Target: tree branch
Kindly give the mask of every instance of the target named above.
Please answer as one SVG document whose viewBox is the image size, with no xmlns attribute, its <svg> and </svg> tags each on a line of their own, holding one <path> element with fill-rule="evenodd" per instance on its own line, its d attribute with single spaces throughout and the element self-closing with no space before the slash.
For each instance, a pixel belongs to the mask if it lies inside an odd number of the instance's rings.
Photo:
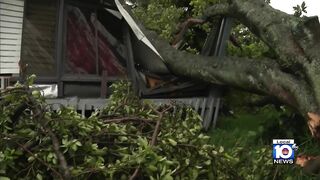
<svg viewBox="0 0 320 180">
<path fill-rule="evenodd" d="M 52 170 L 52 172 L 62 179 L 63 179 L 63 176 L 57 171 L 48 164 L 41 159 L 39 158 L 35 155 L 23 145 L 18 142 L 14 142 L 18 145 L 25 151 L 40 162 L 48 168 L 48 169 Z"/>
<path fill-rule="evenodd" d="M 142 122 L 149 124 L 151 123 L 155 123 L 156 122 L 148 119 L 137 117 L 122 117 L 124 118 L 120 118 L 108 119 L 102 121 L 105 123 L 120 123 L 135 122 L 141 123 Z"/>
<path fill-rule="evenodd" d="M 134 172 L 130 177 L 129 180 L 134 180 L 138 175 L 140 170 L 140 166 L 136 168 Z"/>
<path fill-rule="evenodd" d="M 183 39 L 184 34 L 185 34 L 190 27 L 197 24 L 203 24 L 205 21 L 202 19 L 194 18 L 190 18 L 188 19 L 182 23 L 178 25 L 178 29 L 179 29 L 177 34 L 176 34 L 174 39 L 171 44 L 172 44 L 172 46 L 176 49 L 178 49 L 180 45 L 180 43 Z"/>
<path fill-rule="evenodd" d="M 71 175 L 65 158 L 61 151 L 59 150 L 60 148 L 60 144 L 58 139 L 54 133 L 49 129 L 47 128 L 46 130 L 51 138 L 53 146 L 54 151 L 57 156 L 60 163 L 60 169 L 62 170 L 64 177 L 64 179 L 71 179 Z"/>
<path fill-rule="evenodd" d="M 161 111 L 159 111 L 151 106 L 149 107 L 151 108 L 159 115 L 155 128 L 154 132 L 152 136 L 152 139 L 150 144 L 152 147 L 156 145 L 156 143 L 157 137 L 160 131 L 160 127 L 161 121 L 165 112 L 166 112 L 172 108 L 174 107 L 171 105 L 165 109 Z M 131 175 L 129 179 L 131 180 L 135 179 L 138 175 L 140 171 L 140 164 L 135 170 L 133 174 Z"/>
<path fill-rule="evenodd" d="M 32 98 L 34 97 L 29 95 L 27 105 L 29 102 L 30 107 L 32 110 L 33 114 L 33 118 L 38 121 L 38 122 L 41 126 L 41 131 L 42 129 L 43 133 L 48 133 L 51 138 L 54 152 L 58 158 L 60 165 L 59 167 L 60 169 L 63 173 L 63 179 L 71 179 L 71 175 L 65 158 L 64 156 L 59 149 L 60 149 L 60 145 L 59 140 L 55 134 L 47 127 L 47 122 L 44 120 L 46 120 L 45 115 L 44 115 L 46 111 L 41 104 L 38 103 L 36 99 Z"/>
<path fill-rule="evenodd" d="M 254 59 L 235 57 L 209 57 L 178 51 L 173 48 L 158 36 L 152 32 L 144 30 L 146 35 L 151 39 L 153 44 L 162 56 L 164 62 L 172 73 L 178 76 L 185 77 L 215 84 L 228 85 L 246 90 L 258 92 L 275 97 L 276 97 L 283 102 L 297 108 L 305 115 L 311 109 L 316 109 L 317 105 L 313 97 L 313 92 L 305 81 L 299 79 L 290 74 L 283 72 L 275 60 L 271 59 Z"/>
<path fill-rule="evenodd" d="M 202 19 L 207 22 L 208 18 L 220 15 L 230 16 L 232 15 L 230 5 L 228 4 L 216 4 L 214 5 L 209 7 L 203 12 L 203 16 L 200 18 Z"/>
<path fill-rule="evenodd" d="M 268 4 L 263 1 L 251 0 L 232 0 L 227 4 L 218 4 L 208 7 L 204 12 L 203 19 L 205 20 L 211 17 L 219 15 L 225 15 L 231 17 L 233 17 L 249 28 L 251 32 L 255 34 L 258 37 L 271 48 L 274 49 L 277 54 L 280 58 L 276 60 L 279 61 L 282 66 L 287 67 L 293 67 L 296 63 L 303 64 L 305 61 L 305 53 L 299 44 L 294 37 L 293 31 L 298 24 L 300 24 L 301 19 L 297 17 L 287 14 L 281 11 L 277 10 L 273 8 Z"/>
</svg>

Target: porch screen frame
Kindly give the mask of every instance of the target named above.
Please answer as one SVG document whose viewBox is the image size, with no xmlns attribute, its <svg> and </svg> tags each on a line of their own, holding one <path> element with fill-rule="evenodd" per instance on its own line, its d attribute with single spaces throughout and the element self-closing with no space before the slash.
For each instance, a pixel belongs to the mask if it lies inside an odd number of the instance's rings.
<svg viewBox="0 0 320 180">
<path fill-rule="evenodd" d="M 86 82 L 91 83 L 96 83 L 100 83 L 103 78 L 101 72 L 101 75 L 97 74 L 93 76 L 94 75 L 82 75 L 80 76 L 76 74 L 74 75 L 65 73 L 66 53 L 66 38 L 67 26 L 66 22 L 67 20 L 67 14 L 66 6 L 69 4 L 79 5 L 83 5 L 83 3 L 72 0 L 57 0 L 57 7 L 55 37 L 55 46 L 54 60 L 56 71 L 54 76 L 38 76 L 35 81 L 36 84 L 58 84 L 58 97 L 64 97 L 64 85 L 70 83 L 77 83 L 82 82 L 85 89 Z M 26 10 L 27 4 L 29 0 L 25 0 L 23 23 L 23 29 L 25 26 Z M 106 81 L 112 81 L 124 79 L 124 77 L 107 77 Z M 25 77 L 20 73 L 19 79 L 12 79 L 17 80 L 23 81 Z M 98 8 L 100 6 L 97 4 L 89 6 Z M 114 52 L 114 48 L 110 47 L 113 52 Z M 86 1 L 89 3 L 91 1 Z M 123 24 L 123 21 L 120 22 Z M 23 44 L 23 42 L 20 43 Z"/>
</svg>

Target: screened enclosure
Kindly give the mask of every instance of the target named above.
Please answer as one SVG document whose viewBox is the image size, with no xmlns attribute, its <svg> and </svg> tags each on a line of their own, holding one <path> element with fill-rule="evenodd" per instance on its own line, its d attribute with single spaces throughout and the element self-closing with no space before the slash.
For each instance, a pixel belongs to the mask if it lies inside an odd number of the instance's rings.
<svg viewBox="0 0 320 180">
<path fill-rule="evenodd" d="M 107 88 L 101 89 L 101 85 L 102 79 L 111 81 L 126 78 L 125 58 L 124 55 L 125 48 L 122 44 L 123 34 L 121 31 L 123 24 L 123 20 L 116 17 L 108 7 L 113 6 L 100 1 L 68 0 L 26 0 L 24 18 L 22 37 L 21 69 L 20 76 L 25 77 L 31 74 L 37 74 L 37 83 L 54 84 L 58 85 L 58 96 L 63 97 L 67 96 L 94 97 L 107 96 Z"/>
<path fill-rule="evenodd" d="M 111 93 L 109 86 L 112 82 L 122 79 L 127 79 L 131 81 L 134 89 L 140 97 L 149 98 L 165 98 L 205 96 L 218 93 L 212 93 L 213 89 L 219 89 L 202 82 L 198 82 L 174 76 L 168 69 L 152 44 L 141 31 L 135 20 L 121 3 L 117 0 L 12 0 L 20 3 L 21 12 L 16 12 L 16 16 L 21 16 L 20 38 L 21 44 L 15 43 L 17 47 L 15 61 L 16 70 L 15 74 L 19 74 L 20 81 L 30 74 L 37 74 L 36 83 L 52 87 L 52 91 L 57 93 L 51 97 L 56 97 L 105 98 Z M 208 56 L 224 54 L 225 42 L 228 38 L 231 22 L 226 18 L 222 18 L 215 26 L 216 30 L 208 34 L 206 42 L 203 46 L 201 54 Z M 0 0 L 8 4 L 9 0 Z M 1 66 L 3 63 L 5 58 L 1 58 Z M 4 36 L 2 32 L 1 39 Z"/>
</svg>

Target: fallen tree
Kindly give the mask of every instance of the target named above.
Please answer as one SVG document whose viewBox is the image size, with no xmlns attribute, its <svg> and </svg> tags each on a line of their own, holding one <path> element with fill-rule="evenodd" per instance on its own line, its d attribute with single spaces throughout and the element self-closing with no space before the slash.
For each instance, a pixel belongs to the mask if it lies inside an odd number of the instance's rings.
<svg viewBox="0 0 320 180">
<path fill-rule="evenodd" d="M 320 139 L 320 51 L 320 26 L 318 17 L 297 17 L 274 9 L 263 0 L 230 0 L 230 1 L 208 7 L 203 13 L 202 18 L 193 18 L 191 22 L 202 23 L 208 21 L 211 17 L 220 16 L 227 16 L 232 17 L 239 21 L 246 26 L 260 39 L 276 53 L 277 58 L 270 58 L 254 59 L 228 56 L 222 57 L 207 57 L 193 54 L 177 50 L 166 41 L 153 32 L 146 30 L 141 24 L 141 28 L 159 52 L 164 62 L 172 73 L 178 76 L 208 82 L 214 84 L 225 85 L 243 89 L 248 91 L 260 93 L 274 97 L 299 111 L 306 119 L 311 133 L 315 138 Z"/>
<path fill-rule="evenodd" d="M 239 179 L 262 174 L 266 176 L 273 171 L 271 160 L 266 153 L 262 154 L 256 152 L 255 156 L 262 157 L 256 164 L 266 170 L 265 174 L 258 172 L 252 173 L 251 168 L 243 169 L 240 174 L 236 171 L 236 163 L 242 163 L 237 159 L 232 157 L 224 151 L 223 147 L 217 147 L 209 143 L 210 137 L 205 135 L 201 132 L 201 117 L 189 107 L 182 104 L 173 103 L 159 106 L 154 104 L 140 101 L 138 97 L 134 95 L 128 83 L 120 82 L 113 85 L 114 91 L 107 106 L 101 111 L 93 113 L 89 118 L 83 117 L 70 107 L 62 107 L 56 111 L 51 110 L 50 105 L 46 104 L 39 91 L 30 89 L 29 86 L 19 85 L 0 92 L 0 179 L 6 180 L 23 178 L 28 179 L 169 179 Z"/>
</svg>

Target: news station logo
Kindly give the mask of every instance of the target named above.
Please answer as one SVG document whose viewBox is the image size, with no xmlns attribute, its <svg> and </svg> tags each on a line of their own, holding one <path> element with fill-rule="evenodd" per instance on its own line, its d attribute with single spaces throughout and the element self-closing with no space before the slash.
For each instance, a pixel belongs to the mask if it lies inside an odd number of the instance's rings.
<svg viewBox="0 0 320 180">
<path fill-rule="evenodd" d="M 294 142 L 294 139 L 273 139 L 273 164 L 293 164 L 294 162 L 294 153 L 298 148 Z"/>
</svg>

